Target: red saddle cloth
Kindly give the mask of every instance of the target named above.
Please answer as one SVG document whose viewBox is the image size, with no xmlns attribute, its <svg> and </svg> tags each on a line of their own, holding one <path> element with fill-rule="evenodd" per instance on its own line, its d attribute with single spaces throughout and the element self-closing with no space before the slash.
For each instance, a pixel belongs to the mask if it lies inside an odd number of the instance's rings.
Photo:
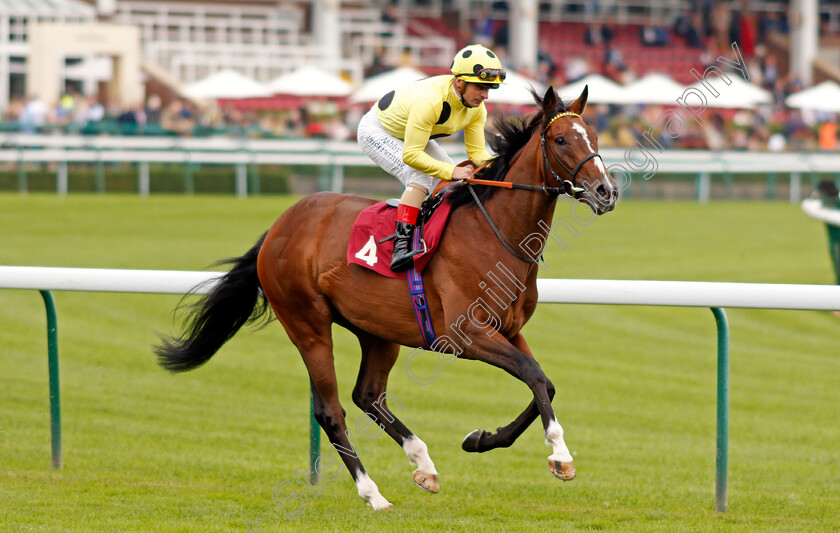
<svg viewBox="0 0 840 533">
<path fill-rule="evenodd" d="M 393 234 L 395 230 L 395 221 L 396 209 L 381 201 L 362 211 L 357 218 L 352 228 L 347 251 L 347 264 L 356 264 L 374 271 L 384 276 L 399 279 L 407 279 L 407 272 L 395 273 L 389 268 L 393 252 L 394 238 L 381 243 L 380 240 Z M 451 209 L 450 203 L 445 199 L 434 212 L 424 226 L 423 235 L 427 250 L 413 257 L 415 269 L 420 274 L 431 259 L 439 243 Z"/>
</svg>

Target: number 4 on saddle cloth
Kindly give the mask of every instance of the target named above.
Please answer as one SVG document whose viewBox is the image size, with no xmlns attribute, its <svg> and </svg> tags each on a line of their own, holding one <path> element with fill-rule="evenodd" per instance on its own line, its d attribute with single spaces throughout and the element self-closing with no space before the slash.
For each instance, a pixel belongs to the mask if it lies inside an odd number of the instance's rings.
<svg viewBox="0 0 840 533">
<path fill-rule="evenodd" d="M 414 264 L 408 271 L 396 273 L 390 269 L 391 258 L 393 251 L 395 210 L 398 200 L 392 200 L 375 204 L 362 211 L 357 218 L 352 228 L 347 251 L 347 263 L 362 266 L 387 277 L 407 280 L 420 330 L 428 348 L 436 339 L 428 311 L 421 273 L 432 257 L 439 244 L 451 210 L 451 205 L 446 199 L 446 194 L 442 193 L 426 200 L 421 209 L 413 239 L 413 249 L 424 251 L 414 256 Z"/>
</svg>

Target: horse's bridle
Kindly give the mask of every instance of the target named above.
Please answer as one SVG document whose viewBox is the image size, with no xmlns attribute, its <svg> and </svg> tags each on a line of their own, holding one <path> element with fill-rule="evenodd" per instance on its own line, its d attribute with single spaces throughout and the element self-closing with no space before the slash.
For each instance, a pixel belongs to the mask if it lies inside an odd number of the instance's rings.
<svg viewBox="0 0 840 533">
<path fill-rule="evenodd" d="M 560 183 L 563 187 L 549 187 L 548 182 L 548 176 L 544 174 L 545 185 L 543 188 L 547 194 L 555 194 L 564 193 L 573 198 L 575 193 L 583 192 L 587 189 L 575 185 L 574 181 L 578 172 L 586 162 L 596 157 L 603 159 L 600 154 L 596 152 L 592 152 L 580 160 L 573 170 L 568 168 L 559 158 L 551 147 L 547 145 L 546 138 L 551 125 L 559 118 L 568 116 L 581 118 L 579 114 L 571 112 L 562 112 L 554 116 L 546 125 L 542 133 L 540 142 L 545 169 L 551 174 L 554 179 Z M 569 173 L 571 179 L 563 179 L 555 172 L 550 163 L 548 157 L 547 153 L 551 154 L 555 162 L 561 166 L 565 171 Z"/>
<path fill-rule="evenodd" d="M 544 166 L 554 179 L 560 183 L 561 187 L 549 187 L 548 175 L 544 173 L 544 183 L 542 187 L 538 186 L 469 178 L 464 180 L 474 200 L 497 237 L 507 250 L 518 259 L 526 263 L 536 264 L 539 260 L 523 256 L 511 247 L 505 240 L 493 222 L 474 190 L 471 184 L 485 185 L 512 189 L 533 190 L 542 190 L 548 195 L 557 195 L 564 193 L 572 198 L 577 193 L 585 191 L 587 189 L 575 185 L 574 181 L 577 173 L 586 162 L 595 157 L 603 159 L 599 153 L 593 152 L 581 159 L 572 171 L 559 159 L 554 150 L 547 146 L 546 137 L 550 126 L 559 118 L 569 116 L 580 118 L 579 114 L 571 112 L 562 112 L 554 116 L 547 124 L 542 132 L 540 142 Z M 553 158 L 570 176 L 571 180 L 560 178 L 550 164 L 547 153 L 551 153 Z"/>
</svg>

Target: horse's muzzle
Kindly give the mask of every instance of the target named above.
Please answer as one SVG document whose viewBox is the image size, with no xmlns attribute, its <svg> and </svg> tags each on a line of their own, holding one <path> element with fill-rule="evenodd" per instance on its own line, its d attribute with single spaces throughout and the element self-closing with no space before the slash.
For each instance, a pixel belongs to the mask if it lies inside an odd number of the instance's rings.
<svg viewBox="0 0 840 533">
<path fill-rule="evenodd" d="M 619 195 L 619 191 L 614 182 L 606 184 L 601 184 L 595 188 L 589 188 L 580 194 L 579 200 L 589 206 L 596 215 L 601 215 L 613 210 L 618 199 Z"/>
</svg>

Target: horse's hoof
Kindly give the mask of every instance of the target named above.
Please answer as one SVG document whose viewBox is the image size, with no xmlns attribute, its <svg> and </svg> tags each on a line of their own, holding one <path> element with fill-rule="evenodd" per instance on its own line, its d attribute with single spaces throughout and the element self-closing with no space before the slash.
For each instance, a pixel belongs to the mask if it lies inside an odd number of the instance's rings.
<svg viewBox="0 0 840 533">
<path fill-rule="evenodd" d="M 394 508 L 393 504 L 388 503 L 387 505 L 382 507 L 378 509 L 375 508 L 375 510 L 380 511 L 392 511 L 395 509 Z"/>
<path fill-rule="evenodd" d="M 429 474 L 418 470 L 413 473 L 414 481 L 417 486 L 426 491 L 432 493 L 438 493 L 440 489 L 437 474 Z"/>
<path fill-rule="evenodd" d="M 576 471 L 573 462 L 562 462 L 549 459 L 549 470 L 554 476 L 564 481 L 573 480 L 576 476 Z"/>
<path fill-rule="evenodd" d="M 482 437 L 486 434 L 485 430 L 476 429 L 467 435 L 462 442 L 462 449 L 467 452 L 475 453 L 479 452 L 479 443 Z"/>
</svg>

